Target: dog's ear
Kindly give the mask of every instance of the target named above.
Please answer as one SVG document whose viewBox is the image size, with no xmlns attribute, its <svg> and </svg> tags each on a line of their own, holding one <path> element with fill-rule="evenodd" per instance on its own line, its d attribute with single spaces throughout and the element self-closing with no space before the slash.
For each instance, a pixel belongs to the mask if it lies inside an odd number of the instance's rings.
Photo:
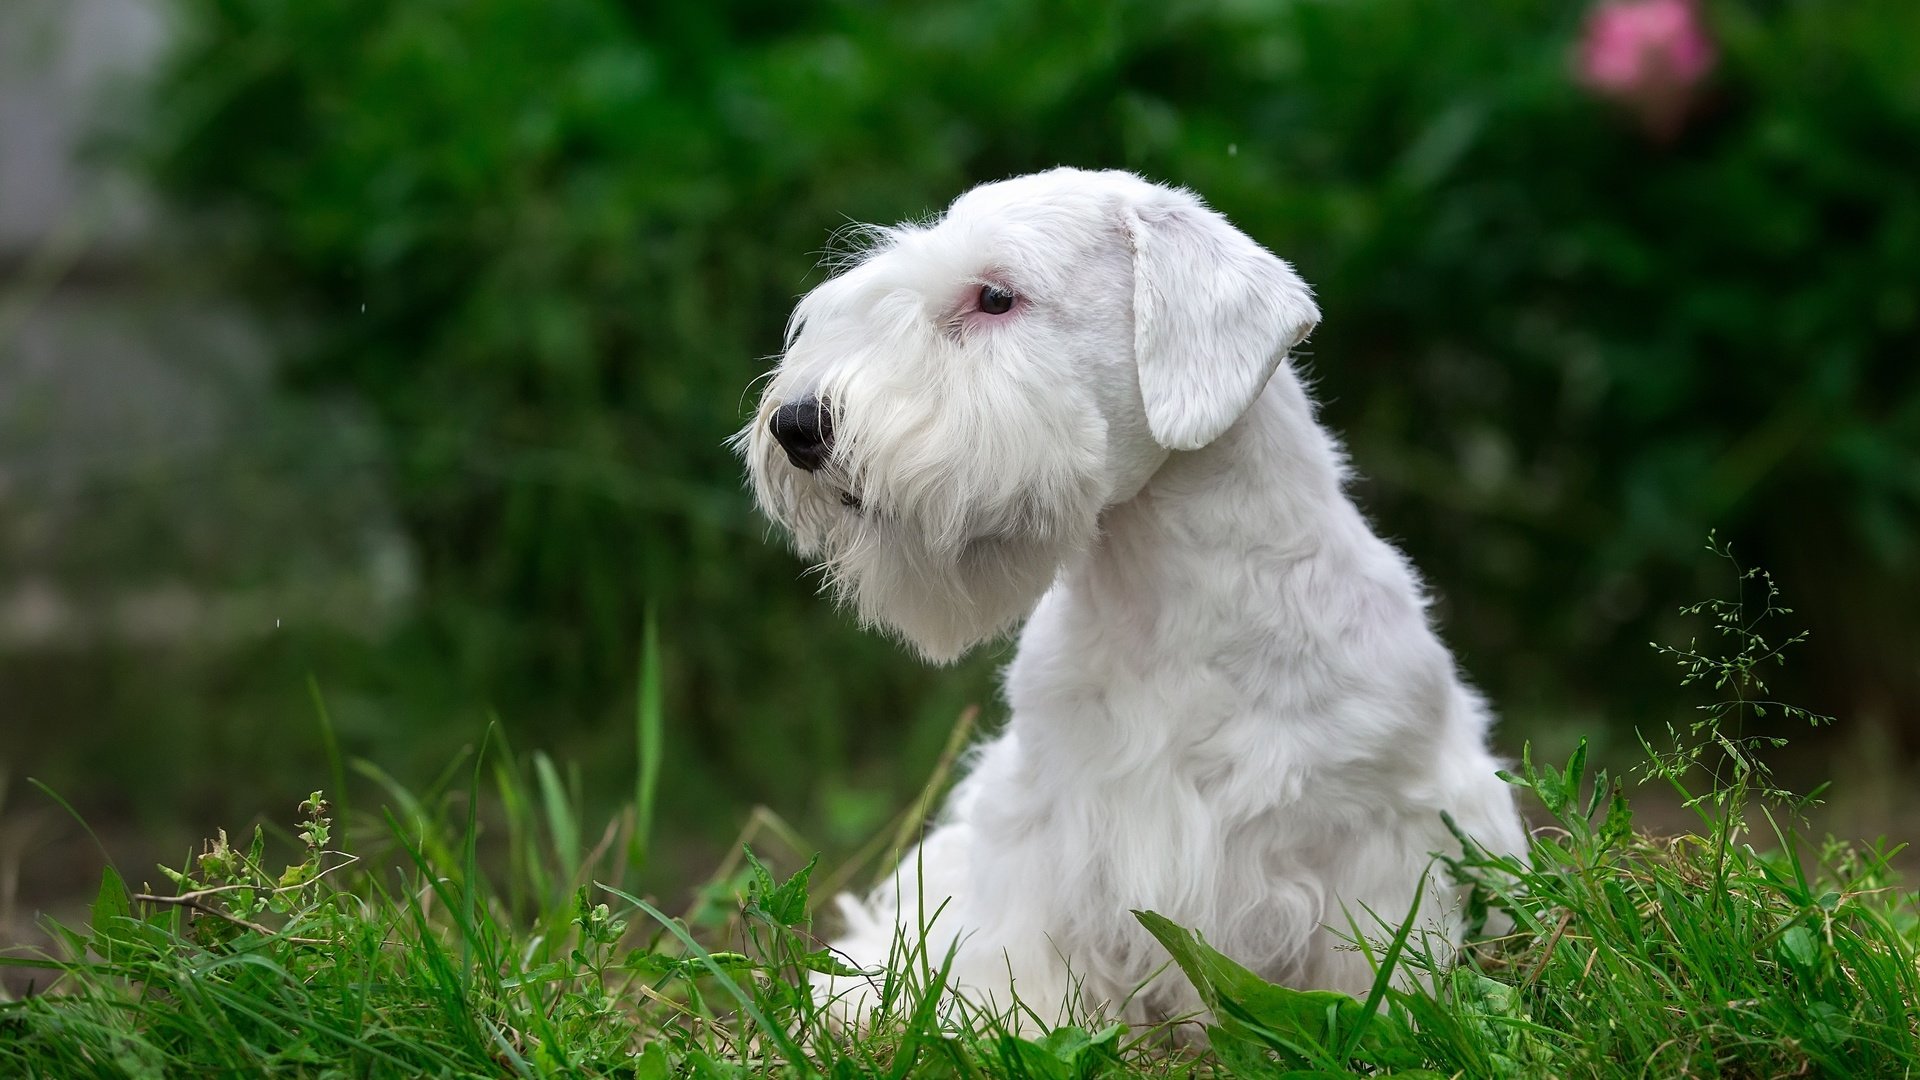
<svg viewBox="0 0 1920 1080">
<path fill-rule="evenodd" d="M 1162 190 L 1163 197 L 1129 207 L 1123 212 L 1133 251 L 1135 360 L 1150 433 L 1159 444 L 1173 450 L 1196 450 L 1217 438 L 1254 403 L 1289 349 L 1305 338 L 1320 318 L 1310 290 L 1291 268 L 1187 192 Z"/>
</svg>

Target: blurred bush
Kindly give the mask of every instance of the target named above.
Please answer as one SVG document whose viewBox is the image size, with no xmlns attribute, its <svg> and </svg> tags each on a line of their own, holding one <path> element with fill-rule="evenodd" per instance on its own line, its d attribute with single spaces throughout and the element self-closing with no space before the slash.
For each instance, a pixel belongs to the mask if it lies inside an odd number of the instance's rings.
<svg viewBox="0 0 1920 1080">
<path fill-rule="evenodd" d="M 670 704 L 691 778 L 728 776 L 737 794 L 797 807 L 856 763 L 932 754 L 956 704 L 987 692 L 992 655 L 942 676 L 846 625 L 752 514 L 724 440 L 746 417 L 749 390 L 831 231 L 849 219 L 891 221 L 936 209 L 968 184 L 1059 163 L 1125 167 L 1195 188 L 1316 283 L 1327 315 L 1309 357 L 1329 419 L 1352 444 L 1369 513 L 1409 548 L 1445 599 L 1441 616 L 1473 675 L 1519 714 L 1634 703 L 1666 681 L 1643 654 L 1656 609 L 1696 591 L 1686 577 L 1710 525 L 1809 599 L 1824 711 L 1920 715 L 1913 636 L 1920 569 L 1920 5 L 1904 0 L 1718 2 L 1705 11 L 1720 57 L 1687 124 L 1658 139 L 1572 78 L 1581 9 L 1531 0 L 1374 0 L 1188 4 L 625 2 L 618 0 L 177 0 L 188 28 L 157 93 L 151 162 L 176 204 L 207 216 L 230 242 L 226 274 L 301 331 L 293 385 L 356 397 L 374 409 L 426 598 L 410 640 L 525 730 L 594 730 L 625 707 L 644 609 L 657 607 L 670 651 Z"/>
</svg>

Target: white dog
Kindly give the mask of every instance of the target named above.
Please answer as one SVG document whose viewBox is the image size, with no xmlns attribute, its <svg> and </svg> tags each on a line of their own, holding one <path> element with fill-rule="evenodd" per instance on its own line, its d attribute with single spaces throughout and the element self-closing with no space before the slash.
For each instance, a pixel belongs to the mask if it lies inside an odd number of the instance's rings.
<svg viewBox="0 0 1920 1080">
<path fill-rule="evenodd" d="M 1289 267 L 1190 194 L 1127 174 L 1059 169 L 974 188 L 931 224 L 875 230 L 870 251 L 801 300 L 755 419 L 739 436 L 758 500 L 866 622 L 888 627 L 932 660 L 948 661 L 1028 617 L 1004 680 L 1012 717 L 1004 733 L 981 747 L 935 829 L 872 897 L 841 900 L 848 926 L 837 947 L 860 965 L 884 965 L 901 937 L 925 944 L 935 966 L 952 949 L 951 983 L 969 999 L 1003 1009 L 1017 999 L 1045 1019 L 1105 1004 L 1141 1021 L 1198 1010 L 1198 999 L 1130 912 L 1148 908 L 1201 933 L 1212 945 L 1276 983 L 1365 993 L 1373 969 L 1346 940 L 1404 918 L 1431 869 L 1419 923 L 1451 941 L 1460 935 L 1459 893 L 1431 857 L 1458 848 L 1441 813 L 1493 852 L 1519 851 L 1524 830 L 1486 745 L 1489 714 L 1429 625 L 1422 589 L 1403 555 L 1375 535 L 1343 490 L 1345 461 L 1286 359 L 1319 319 L 1310 291 Z M 870 985 L 835 979 L 840 1014 L 858 1023 L 874 1002 Z"/>
</svg>

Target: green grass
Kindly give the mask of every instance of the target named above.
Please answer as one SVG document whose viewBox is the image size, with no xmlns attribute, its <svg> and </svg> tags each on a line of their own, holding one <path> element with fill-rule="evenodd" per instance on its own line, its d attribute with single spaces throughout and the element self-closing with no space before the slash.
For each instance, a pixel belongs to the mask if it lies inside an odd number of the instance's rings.
<svg viewBox="0 0 1920 1080">
<path fill-rule="evenodd" d="M 571 782 L 550 759 L 485 744 L 424 793 L 409 792 L 365 761 L 354 765 L 385 806 L 356 818 L 348 836 L 319 792 L 303 804 L 293 832 L 236 845 L 222 833 L 160 893 L 131 891 L 109 867 L 87 926 L 51 925 L 56 955 L 0 957 L 0 963 L 45 970 L 39 994 L 0 1004 L 0 1076 L 613 1076 L 647 1078 L 753 1075 L 1091 1077 L 1332 1075 L 1506 1077 L 1920 1076 L 1920 917 L 1913 894 L 1898 890 L 1884 847 L 1805 842 L 1793 827 L 1799 804 L 1770 781 L 1764 755 L 1780 736 L 1748 729 L 1807 714 L 1766 702 L 1763 672 L 1783 651 L 1761 636 L 1762 622 L 1781 611 L 1765 575 L 1741 574 L 1766 595 L 1758 610 L 1737 598 L 1698 606 L 1720 647 L 1671 650 L 1687 681 L 1714 685 L 1717 698 L 1650 752 L 1641 779 L 1671 786 L 1698 815 L 1698 828 L 1668 839 L 1636 832 L 1624 782 L 1587 769 L 1584 746 L 1556 767 L 1525 760 L 1511 779 L 1542 826 L 1527 858 L 1494 858 L 1467 845 L 1433 869 L 1466 880 L 1489 927 L 1459 965 L 1444 963 L 1415 936 L 1359 942 L 1380 970 L 1368 1000 L 1270 986 L 1186 930 L 1147 912 L 1139 916 L 1210 1008 L 1207 1048 L 1196 1049 L 1192 1026 L 1132 1031 L 1096 1015 L 1036 1037 L 944 996 L 944 957 L 904 949 L 880 982 L 883 1005 L 873 1030 L 857 1037 L 834 1031 L 804 987 L 815 972 L 843 970 L 812 932 L 812 901 L 861 867 L 816 881 L 817 859 L 781 878 L 747 850 L 706 884 L 691 910 L 670 914 L 629 887 L 646 855 L 659 726 L 657 645 L 648 638 L 634 800 L 596 830 L 583 820 Z M 918 822 L 888 832 L 896 849 Z"/>
</svg>

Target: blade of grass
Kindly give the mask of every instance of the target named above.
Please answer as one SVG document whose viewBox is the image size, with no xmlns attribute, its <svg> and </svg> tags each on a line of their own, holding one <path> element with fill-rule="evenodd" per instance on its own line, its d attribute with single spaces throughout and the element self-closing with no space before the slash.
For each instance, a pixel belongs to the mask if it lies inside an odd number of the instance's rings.
<svg viewBox="0 0 1920 1080">
<path fill-rule="evenodd" d="M 478 929 L 478 812 L 481 772 L 497 722 L 496 718 L 490 717 L 478 751 L 475 755 L 468 793 L 461 867 L 462 880 L 460 901 L 465 923 L 469 928 Z M 470 978 L 472 968 L 470 947 L 474 943 L 469 935 L 463 935 L 462 963 L 466 970 L 463 974 Z"/>
<path fill-rule="evenodd" d="M 534 768 L 552 841 L 563 872 L 571 875 L 579 872 L 581 858 L 579 825 L 570 799 L 550 758 L 543 752 L 536 752 L 533 758 Z"/>
<path fill-rule="evenodd" d="M 350 846 L 351 813 L 347 788 L 345 766 L 334 725 L 316 676 L 310 672 L 307 677 L 308 692 L 317 717 L 328 762 L 333 801 L 337 811 L 336 816 L 340 831 L 339 846 L 345 848 Z"/>
<path fill-rule="evenodd" d="M 93 842 L 106 864 L 111 866 L 113 861 L 104 844 L 79 812 L 50 786 L 35 778 L 28 777 L 28 783 L 52 800 L 64 810 L 79 824 Z"/>
<path fill-rule="evenodd" d="M 1350 1060 L 1377 1015 L 1378 1006 L 1387 993 L 1410 934 L 1416 924 L 1417 915 L 1426 892 L 1431 870 L 1430 865 L 1421 875 L 1416 885 L 1413 904 L 1405 917 L 1400 923 L 1377 965 L 1374 979 L 1357 1022 L 1351 1030 L 1347 1032 L 1335 1052 L 1339 1060 Z M 1371 951 L 1356 922 L 1349 919 L 1359 946 L 1371 960 Z M 1367 914 L 1378 921 L 1378 915 L 1363 907 Z"/>
<path fill-rule="evenodd" d="M 644 871 L 650 841 L 661 756 L 663 726 L 662 665 L 656 613 L 650 608 L 645 618 L 636 703 L 636 772 L 634 802 L 635 826 L 629 841 L 630 872 L 636 874 Z"/>
</svg>

